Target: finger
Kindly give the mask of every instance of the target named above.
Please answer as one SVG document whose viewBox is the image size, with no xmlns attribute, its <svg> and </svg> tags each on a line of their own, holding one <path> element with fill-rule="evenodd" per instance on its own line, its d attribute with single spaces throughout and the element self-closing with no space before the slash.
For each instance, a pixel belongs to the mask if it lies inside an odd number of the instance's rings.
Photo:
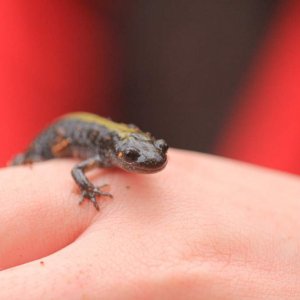
<svg viewBox="0 0 300 300">
<path fill-rule="evenodd" d="M 172 176 L 178 178 L 182 171 L 180 166 L 182 158 L 186 160 L 185 155 L 180 156 L 175 154 L 170 161 L 170 167 L 162 172 L 149 176 L 121 173 L 125 176 L 114 176 L 112 184 L 114 188 L 115 201 L 111 202 L 109 206 L 105 207 L 104 212 L 82 236 L 68 246 L 47 257 L 10 269 L 0 272 L 0 298 L 17 299 L 21 294 L 31 299 L 58 299 L 62 298 L 75 299 L 83 295 L 93 299 L 113 299 L 120 298 L 136 299 L 143 298 L 150 286 L 156 286 L 155 290 L 159 295 L 159 288 L 164 289 L 170 282 L 174 283 L 174 275 L 167 280 L 168 275 L 172 274 L 170 265 L 174 265 L 173 259 L 179 247 L 172 243 L 172 234 L 170 237 L 163 234 L 162 228 L 165 228 L 167 232 L 174 227 L 173 218 L 175 214 L 170 213 L 181 209 L 176 200 L 176 194 L 182 194 L 173 188 Z M 156 282 L 151 282 L 149 276 L 150 270 L 158 274 L 164 283 L 157 287 Z M 149 265 L 160 266 L 162 261 L 161 252 L 166 254 L 164 261 L 171 260 L 170 264 L 164 264 L 158 273 L 155 267 L 149 267 Z M 194 191 L 195 185 L 189 185 L 186 189 Z M 178 236 L 179 231 L 177 229 L 176 240 L 181 240 Z M 175 297 L 177 288 L 172 286 Z M 154 296 L 148 299 L 159 298 Z M 171 291 L 170 285 L 166 287 Z M 156 281 L 155 274 L 152 278 Z M 160 201 L 161 198 L 168 201 Z"/>
<path fill-rule="evenodd" d="M 186 152 L 170 151 L 170 161 L 165 171 L 151 176 L 144 176 L 128 174 L 112 177 L 113 181 L 115 199 L 104 209 L 104 213 L 75 242 L 41 261 L 36 261 L 11 269 L 0 272 L 0 298 L 11 299 L 24 295 L 31 299 L 59 298 L 126 299 L 146 299 L 147 292 L 153 293 L 148 299 L 159 299 L 164 298 L 158 293 L 166 291 L 169 299 L 173 299 L 187 286 L 189 292 L 196 286 L 199 290 L 193 295 L 205 295 L 205 288 L 215 287 L 217 282 L 208 282 L 213 276 L 215 269 L 222 277 L 221 287 L 228 277 L 223 269 L 228 263 L 227 252 L 232 261 L 242 262 L 245 248 L 248 258 L 251 253 L 238 234 L 242 227 L 251 238 L 253 218 L 256 208 L 252 207 L 251 214 L 246 214 L 239 209 L 244 200 L 249 207 L 247 195 L 243 196 L 245 187 L 255 187 L 258 191 L 251 196 L 251 203 L 263 204 L 256 209 L 265 221 L 265 211 L 275 216 L 278 209 L 272 209 L 271 204 L 280 204 L 281 196 L 267 199 L 264 193 L 266 184 L 275 184 L 275 195 L 282 189 L 298 200 L 300 192 L 299 181 L 293 177 L 265 171 L 230 161 Z M 264 249 L 265 238 L 252 238 L 251 246 L 259 244 L 258 249 Z M 272 234 L 273 227 L 267 222 L 256 231 Z M 254 265 L 249 268 L 252 273 L 258 263 L 260 263 L 254 250 Z M 237 191 L 232 189 L 237 183 L 241 188 Z M 280 219 L 284 215 L 280 209 Z M 219 295 L 218 300 L 226 298 Z M 263 255 L 263 267 L 266 259 Z M 245 279 L 250 275 L 245 272 Z M 252 261 L 247 259 L 247 265 Z"/>
<path fill-rule="evenodd" d="M 55 160 L 47 162 L 34 164 L 31 166 L 24 166 L 0 169 L 0 270 L 9 267 L 30 261 L 34 259 L 48 255 L 74 241 L 88 225 L 97 213 L 94 207 L 90 205 L 78 205 L 80 198 L 80 194 L 70 174 L 74 162 L 65 160 Z"/>
</svg>

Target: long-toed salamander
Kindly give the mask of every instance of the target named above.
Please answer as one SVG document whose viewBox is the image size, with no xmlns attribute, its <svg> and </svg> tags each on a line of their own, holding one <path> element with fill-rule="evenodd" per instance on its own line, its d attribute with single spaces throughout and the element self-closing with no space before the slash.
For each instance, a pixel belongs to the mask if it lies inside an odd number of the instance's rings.
<svg viewBox="0 0 300 300">
<path fill-rule="evenodd" d="M 107 196 L 112 197 L 112 195 L 103 191 L 91 183 L 85 175 L 85 172 L 94 168 L 99 167 L 103 168 L 116 166 L 129 172 L 146 173 L 153 173 L 161 170 L 166 166 L 167 160 L 166 154 L 168 147 L 167 143 L 161 139 L 156 140 L 150 133 L 142 132 L 139 128 L 134 125 L 128 125 L 121 123 L 116 123 L 112 121 L 93 114 L 80 112 L 66 115 L 59 119 L 37 137 L 25 152 L 16 156 L 11 165 L 28 164 L 34 162 L 48 160 L 54 158 L 72 157 L 84 160 L 73 167 L 71 173 L 74 179 L 81 191 L 81 198 L 80 203 L 85 199 L 89 199 L 98 211 L 100 209 L 96 200 L 96 196 Z"/>
</svg>

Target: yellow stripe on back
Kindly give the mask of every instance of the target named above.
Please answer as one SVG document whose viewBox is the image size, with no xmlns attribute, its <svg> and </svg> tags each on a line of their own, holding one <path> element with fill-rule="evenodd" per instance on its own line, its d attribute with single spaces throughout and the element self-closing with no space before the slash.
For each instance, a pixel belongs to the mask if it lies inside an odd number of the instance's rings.
<svg viewBox="0 0 300 300">
<path fill-rule="evenodd" d="M 75 112 L 62 116 L 62 119 L 77 119 L 85 122 L 94 123 L 101 125 L 107 128 L 108 130 L 116 132 L 121 138 L 125 138 L 127 136 L 132 133 L 139 132 L 139 128 L 130 128 L 127 124 L 114 122 L 106 118 L 101 117 L 95 114 L 84 112 Z"/>
</svg>

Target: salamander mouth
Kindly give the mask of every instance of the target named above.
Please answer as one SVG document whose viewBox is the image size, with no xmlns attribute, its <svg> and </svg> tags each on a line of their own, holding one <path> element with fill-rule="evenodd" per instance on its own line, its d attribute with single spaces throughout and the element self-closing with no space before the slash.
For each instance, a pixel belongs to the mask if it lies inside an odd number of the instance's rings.
<svg viewBox="0 0 300 300">
<path fill-rule="evenodd" d="M 163 164 L 159 166 L 153 167 L 153 166 L 151 167 L 139 166 L 135 168 L 134 172 L 148 174 L 154 173 L 158 172 L 162 170 L 166 167 L 167 163 L 167 158 L 164 163 L 165 164 Z"/>
<path fill-rule="evenodd" d="M 120 167 L 125 170 L 129 172 L 136 173 L 149 174 L 158 172 L 162 170 L 166 167 L 167 163 L 167 158 L 164 158 L 166 159 L 162 162 L 156 163 L 156 164 L 152 162 L 153 163 L 141 164 L 134 164 L 125 163 L 121 166 Z"/>
</svg>

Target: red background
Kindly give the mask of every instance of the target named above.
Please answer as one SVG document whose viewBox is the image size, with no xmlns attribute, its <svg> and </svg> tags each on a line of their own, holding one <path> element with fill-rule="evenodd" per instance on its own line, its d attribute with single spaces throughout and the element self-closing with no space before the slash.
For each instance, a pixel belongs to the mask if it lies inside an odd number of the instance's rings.
<svg viewBox="0 0 300 300">
<path fill-rule="evenodd" d="M 279 13 L 274 19 L 262 49 L 257 58 L 249 75 L 248 80 L 239 95 L 239 104 L 234 110 L 228 121 L 228 126 L 220 136 L 220 141 L 218 147 L 218 153 L 227 156 L 265 166 L 300 174 L 300 1 L 285 1 L 280 8 Z"/>
<path fill-rule="evenodd" d="M 113 20 L 121 4 L 112 6 L 109 1 L 101 3 L 100 9 L 97 1 L 92 1 L 87 4 L 80 1 L 53 1 L 49 2 L 31 1 L 29 6 L 27 1 L 0 1 L 0 104 L 0 165 L 5 164 L 16 153 L 23 150 L 36 133 L 54 118 L 66 112 L 80 110 L 97 112 L 105 116 L 117 113 L 119 105 L 117 91 L 120 84 L 122 65 L 122 53 L 115 25 Z M 220 133 L 220 137 L 216 153 L 227 156 L 300 174 L 300 90 L 299 86 L 300 70 L 300 1 L 285 1 L 281 7 L 278 15 L 274 18 L 263 47 L 254 63 L 249 75 L 248 80 L 239 93 L 239 105 L 233 108 L 226 127 Z"/>
<path fill-rule="evenodd" d="M 100 8 L 85 4 L 81 1 L 17 1 L 0 1 L 0 104 L 0 165 L 5 164 L 16 153 L 22 151 L 33 137 L 47 124 L 55 118 L 64 113 L 72 111 L 90 111 L 97 112 L 103 115 L 111 115 L 112 107 L 118 107 L 113 103 L 117 96 L 114 92 L 117 88 L 118 78 L 120 65 L 118 40 L 111 22 L 112 15 L 116 13 L 117 7 L 112 7 L 104 2 Z"/>
</svg>

